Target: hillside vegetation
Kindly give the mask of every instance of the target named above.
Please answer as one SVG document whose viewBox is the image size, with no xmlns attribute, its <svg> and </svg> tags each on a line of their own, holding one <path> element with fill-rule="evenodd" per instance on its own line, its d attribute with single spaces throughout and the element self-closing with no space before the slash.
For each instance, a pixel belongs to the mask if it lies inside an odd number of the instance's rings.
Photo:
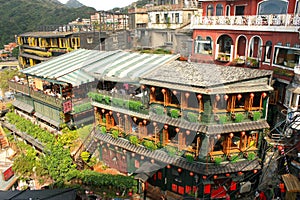
<svg viewBox="0 0 300 200">
<path fill-rule="evenodd" d="M 3 45 L 15 41 L 13 36 L 23 33 L 31 31 L 37 31 L 37 27 L 44 25 L 60 25 L 65 24 L 78 18 L 90 18 L 90 15 L 97 11 L 93 8 L 84 6 L 79 8 L 70 8 L 61 3 L 56 0 L 29 0 L 0 0 L 0 14 L 1 18 L 0 25 L 0 48 L 3 48 Z"/>
</svg>

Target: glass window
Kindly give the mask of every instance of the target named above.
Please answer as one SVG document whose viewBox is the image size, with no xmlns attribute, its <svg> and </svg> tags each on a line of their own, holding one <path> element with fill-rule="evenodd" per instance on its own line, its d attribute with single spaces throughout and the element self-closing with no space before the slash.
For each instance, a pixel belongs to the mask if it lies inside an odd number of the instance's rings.
<svg viewBox="0 0 300 200">
<path fill-rule="evenodd" d="M 210 37 L 206 37 L 206 39 L 202 39 L 201 36 L 198 36 L 195 42 L 195 53 L 202 54 L 212 54 L 212 39 Z"/>
<path fill-rule="evenodd" d="M 226 16 L 230 16 L 230 6 L 228 4 L 226 7 Z"/>
<path fill-rule="evenodd" d="M 223 5 L 221 4 L 217 4 L 216 9 L 216 16 L 222 16 L 223 14 Z"/>
<path fill-rule="evenodd" d="M 258 15 L 262 15 L 279 14 L 287 14 L 288 2 L 289 1 L 279 0 L 267 0 L 269 1 L 264 1 L 260 3 L 259 2 L 258 9 Z"/>
<path fill-rule="evenodd" d="M 299 17 L 300 13 L 300 1 L 299 0 L 296 2 L 295 9 L 295 15 L 298 15 Z"/>
<path fill-rule="evenodd" d="M 266 44 L 265 52 L 264 61 L 269 63 L 270 61 L 272 49 L 272 42 L 271 41 L 267 41 Z"/>
<path fill-rule="evenodd" d="M 290 68 L 294 68 L 298 62 L 299 58 L 299 54 L 296 53 L 299 51 L 300 51 L 300 49 L 296 48 L 289 47 L 275 46 L 274 55 L 273 64 L 282 66 Z"/>
<path fill-rule="evenodd" d="M 214 9 L 212 4 L 209 4 L 207 7 L 207 16 L 214 16 Z"/>
<path fill-rule="evenodd" d="M 156 22 L 157 24 L 161 22 L 160 21 L 159 14 L 156 14 Z"/>
</svg>

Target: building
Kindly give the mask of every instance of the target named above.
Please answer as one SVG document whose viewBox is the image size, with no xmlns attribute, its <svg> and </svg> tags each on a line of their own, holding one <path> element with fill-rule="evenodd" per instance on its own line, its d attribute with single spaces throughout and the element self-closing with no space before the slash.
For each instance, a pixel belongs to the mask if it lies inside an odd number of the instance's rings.
<svg viewBox="0 0 300 200">
<path fill-rule="evenodd" d="M 99 79 L 97 91 L 89 94 L 92 100 L 97 127 L 92 131 L 90 137 L 93 138 L 87 148 L 92 154 L 98 147 L 100 154 L 100 158 L 109 166 L 117 169 L 122 172 L 132 174 L 147 186 L 149 184 L 157 186 L 164 191 L 169 191 L 181 196 L 185 194 L 206 199 L 211 198 L 224 198 L 228 192 L 232 197 L 239 195 L 246 195 L 257 187 L 262 164 L 259 160 L 263 156 L 262 152 L 264 144 L 265 129 L 270 127 L 266 121 L 269 95 L 273 89 L 271 86 L 272 72 L 265 70 L 261 70 L 233 67 L 225 67 L 209 64 L 203 65 L 192 63 L 176 61 L 170 55 L 171 60 L 167 62 L 159 62 L 159 58 L 155 58 L 160 65 L 145 60 L 137 72 L 133 71 L 140 57 L 148 56 L 151 60 L 152 55 L 137 55 L 131 64 L 126 62 L 118 61 L 108 67 L 91 68 L 87 67 L 85 71 L 96 74 Z M 132 60 L 125 56 L 123 60 Z"/>
</svg>

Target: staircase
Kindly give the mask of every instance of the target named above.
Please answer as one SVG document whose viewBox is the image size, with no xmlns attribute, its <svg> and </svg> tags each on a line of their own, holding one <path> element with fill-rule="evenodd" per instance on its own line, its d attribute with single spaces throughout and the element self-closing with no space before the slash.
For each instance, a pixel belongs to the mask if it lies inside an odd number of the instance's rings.
<svg viewBox="0 0 300 200">
<path fill-rule="evenodd" d="M 1 125 L 0 128 L 0 140 L 1 148 L 4 149 L 9 147 L 9 143 L 4 131 Z"/>
</svg>

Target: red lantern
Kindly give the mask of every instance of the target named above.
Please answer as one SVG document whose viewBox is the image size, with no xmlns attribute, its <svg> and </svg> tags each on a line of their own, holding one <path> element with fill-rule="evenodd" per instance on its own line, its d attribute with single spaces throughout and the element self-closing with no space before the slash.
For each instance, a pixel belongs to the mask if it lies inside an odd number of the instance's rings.
<svg viewBox="0 0 300 200">
<path fill-rule="evenodd" d="M 147 120 L 144 119 L 143 122 L 146 126 L 147 123 Z"/>
<path fill-rule="evenodd" d="M 218 141 L 221 137 L 221 135 L 219 133 L 217 136 Z"/>
<path fill-rule="evenodd" d="M 251 93 L 250 96 L 252 99 L 254 97 L 254 93 Z"/>
<path fill-rule="evenodd" d="M 174 95 L 177 95 L 177 91 L 175 89 L 173 92 Z"/>
<path fill-rule="evenodd" d="M 282 146 L 278 146 L 278 150 L 282 151 L 283 147 Z"/>
<path fill-rule="evenodd" d="M 228 173 L 227 172 L 226 177 L 229 177 L 231 175 Z"/>
<path fill-rule="evenodd" d="M 190 95 L 191 94 L 187 92 L 186 94 L 185 92 L 185 96 L 187 99 Z"/>
<path fill-rule="evenodd" d="M 201 99 L 202 97 L 201 93 L 200 95 L 199 93 L 197 96 L 198 99 Z"/>
<path fill-rule="evenodd" d="M 168 125 L 164 125 L 164 128 L 167 129 L 168 129 Z"/>
<path fill-rule="evenodd" d="M 178 127 L 174 129 L 176 130 L 175 131 L 178 133 L 180 129 Z"/>
<path fill-rule="evenodd" d="M 141 88 L 144 89 L 145 89 L 145 85 L 141 85 Z"/>
<path fill-rule="evenodd" d="M 193 172 L 190 172 L 189 174 L 190 176 L 194 176 Z"/>
<path fill-rule="evenodd" d="M 205 180 L 207 179 L 207 176 L 205 176 L 201 177 Z"/>
<path fill-rule="evenodd" d="M 114 113 L 111 111 L 109 111 L 109 114 L 112 115 Z"/>
<path fill-rule="evenodd" d="M 103 112 L 101 113 L 105 113 L 105 109 L 100 110 Z"/>
<path fill-rule="evenodd" d="M 154 159 L 151 159 L 151 163 L 153 164 L 155 162 Z"/>
<path fill-rule="evenodd" d="M 188 131 L 187 129 L 186 134 L 189 135 L 190 133 L 189 129 Z"/>
<path fill-rule="evenodd" d="M 213 178 L 216 179 L 219 177 L 216 175 L 214 175 Z"/>
<path fill-rule="evenodd" d="M 133 119 L 136 123 L 137 119 L 135 116 Z"/>
<path fill-rule="evenodd" d="M 253 170 L 254 174 L 255 174 L 259 171 L 256 169 Z"/>
<path fill-rule="evenodd" d="M 238 100 L 240 100 L 242 97 L 242 95 L 240 94 L 237 95 Z"/>
<path fill-rule="evenodd" d="M 141 156 L 141 160 L 144 160 L 144 156 Z"/>
<path fill-rule="evenodd" d="M 265 93 L 266 92 L 262 93 L 262 97 L 264 98 L 268 95 Z"/>
<path fill-rule="evenodd" d="M 155 122 L 153 122 L 153 126 L 156 127 L 157 125 L 157 123 Z"/>
<path fill-rule="evenodd" d="M 154 92 L 155 91 L 155 87 L 151 87 L 151 91 Z"/>
<path fill-rule="evenodd" d="M 180 168 L 179 167 L 177 171 L 180 173 L 182 172 L 182 169 Z"/>
<path fill-rule="evenodd" d="M 164 93 L 167 91 L 164 89 L 161 90 L 163 94 Z"/>
<path fill-rule="evenodd" d="M 128 193 L 129 196 L 132 196 L 132 192 L 130 190 Z"/>
<path fill-rule="evenodd" d="M 130 154 L 133 156 L 131 157 L 135 157 L 135 153 Z"/>
<path fill-rule="evenodd" d="M 228 100 L 229 96 L 228 95 L 224 95 L 224 99 L 227 100 Z"/>
<path fill-rule="evenodd" d="M 243 175 L 243 172 L 238 172 L 238 175 L 241 176 Z"/>
<path fill-rule="evenodd" d="M 246 134 L 243 130 L 243 132 L 241 132 L 241 135 L 244 136 Z"/>
<path fill-rule="evenodd" d="M 167 168 L 170 169 L 172 167 L 169 165 L 167 165 Z"/>
<path fill-rule="evenodd" d="M 232 133 L 230 133 L 229 137 L 230 135 L 230 138 L 233 138 L 234 134 Z"/>
</svg>

